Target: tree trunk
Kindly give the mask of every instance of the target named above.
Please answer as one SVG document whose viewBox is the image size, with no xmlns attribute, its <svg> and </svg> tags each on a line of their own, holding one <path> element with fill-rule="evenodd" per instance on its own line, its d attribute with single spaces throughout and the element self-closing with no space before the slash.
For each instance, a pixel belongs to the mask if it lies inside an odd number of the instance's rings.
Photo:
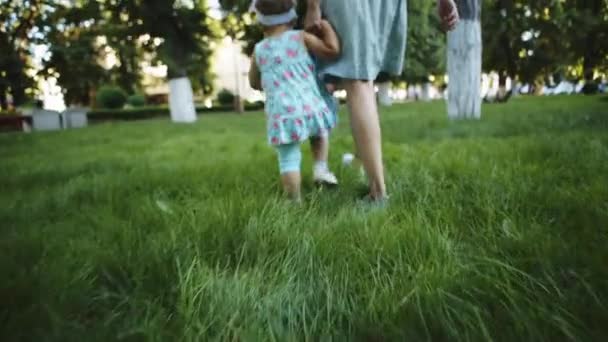
<svg viewBox="0 0 608 342">
<path fill-rule="evenodd" d="M 429 82 L 424 82 L 421 87 L 421 100 L 425 102 L 427 102 L 431 101 L 431 97 L 430 93 L 431 85 Z"/>
<path fill-rule="evenodd" d="M 481 79 L 482 45 L 480 18 L 481 9 L 479 0 L 464 0 L 458 2 L 458 6 L 461 20 L 454 31 L 448 33 L 448 45 L 447 50 L 449 83 L 448 84 L 448 116 L 453 119 L 481 118 Z"/>
<path fill-rule="evenodd" d="M 385 82 L 381 82 L 377 83 L 378 91 L 378 102 L 383 106 L 391 106 L 392 104 L 392 100 L 390 96 L 391 81 L 387 81 Z"/>
<path fill-rule="evenodd" d="M 8 104 L 6 90 L 4 87 L 0 87 L 0 111 L 3 110 L 7 110 L 8 108 Z"/>
<path fill-rule="evenodd" d="M 193 99 L 192 85 L 188 77 L 184 76 L 185 77 L 174 78 L 169 80 L 169 86 L 170 90 L 169 97 L 169 101 L 171 117 L 173 122 L 191 123 L 197 120 L 196 112 Z"/>
</svg>

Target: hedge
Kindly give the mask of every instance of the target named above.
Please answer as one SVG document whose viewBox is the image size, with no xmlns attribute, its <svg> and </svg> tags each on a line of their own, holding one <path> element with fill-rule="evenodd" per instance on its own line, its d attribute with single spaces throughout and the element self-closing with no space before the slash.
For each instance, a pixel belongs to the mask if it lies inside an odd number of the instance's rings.
<svg viewBox="0 0 608 342">
<path fill-rule="evenodd" d="M 102 109 L 93 110 L 88 112 L 88 119 L 93 122 L 106 121 L 126 121 L 141 120 L 155 118 L 170 117 L 170 112 L 168 106 L 149 106 L 147 107 L 142 107 L 116 110 Z M 195 109 L 198 114 L 211 113 L 233 112 L 234 110 L 233 106 L 217 106 L 210 108 L 200 106 Z M 255 103 L 248 103 L 244 106 L 246 111 L 260 111 L 265 107 L 260 101 Z"/>
</svg>

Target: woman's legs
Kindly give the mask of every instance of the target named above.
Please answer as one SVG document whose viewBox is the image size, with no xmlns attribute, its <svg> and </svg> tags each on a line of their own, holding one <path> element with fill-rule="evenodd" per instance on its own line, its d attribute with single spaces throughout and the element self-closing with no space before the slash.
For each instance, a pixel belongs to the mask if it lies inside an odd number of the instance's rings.
<svg viewBox="0 0 608 342">
<path fill-rule="evenodd" d="M 351 126 L 356 146 L 357 153 L 362 162 L 368 177 L 370 189 L 370 195 L 373 199 L 380 200 L 387 196 L 384 175 L 384 168 L 382 158 L 381 137 L 381 133 L 378 110 L 375 95 L 373 81 L 344 80 L 344 87 L 347 92 L 347 101 L 351 119 Z"/>
<path fill-rule="evenodd" d="M 294 144 L 279 145 L 277 148 L 281 178 L 284 190 L 292 200 L 300 201 L 300 190 L 301 178 L 300 171 L 302 156 L 299 143 L 292 143 Z"/>
</svg>

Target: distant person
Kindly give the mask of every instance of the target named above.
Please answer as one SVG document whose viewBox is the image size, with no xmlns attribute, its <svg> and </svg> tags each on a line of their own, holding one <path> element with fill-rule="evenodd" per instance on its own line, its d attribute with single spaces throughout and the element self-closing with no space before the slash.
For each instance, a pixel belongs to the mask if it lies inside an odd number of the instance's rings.
<svg viewBox="0 0 608 342">
<path fill-rule="evenodd" d="M 277 149 L 281 178 L 285 192 L 295 201 L 300 201 L 301 176 L 300 172 L 302 157 L 300 144 L 309 139 L 313 139 L 314 181 L 320 183 L 337 184 L 337 179 L 328 166 L 329 134 L 336 125 L 337 117 L 333 99 L 319 83 L 315 63 L 310 53 L 316 58 L 325 59 L 337 58 L 340 51 L 338 38 L 328 21 L 320 21 L 317 35 L 293 29 L 297 17 L 293 0 L 257 0 L 254 4 L 258 22 L 263 26 L 265 38 L 255 45 L 249 77 L 252 88 L 265 91 L 266 97 L 265 109 L 268 123 L 267 130 L 269 143 Z"/>
</svg>

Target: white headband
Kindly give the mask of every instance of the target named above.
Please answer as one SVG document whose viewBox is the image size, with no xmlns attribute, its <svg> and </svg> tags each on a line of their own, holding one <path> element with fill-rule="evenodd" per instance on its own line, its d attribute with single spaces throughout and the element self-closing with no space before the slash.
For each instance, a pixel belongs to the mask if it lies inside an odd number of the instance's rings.
<svg viewBox="0 0 608 342">
<path fill-rule="evenodd" d="M 257 21 L 261 24 L 265 26 L 273 26 L 285 24 L 289 23 L 294 20 L 298 18 L 296 11 L 292 7 L 292 9 L 286 12 L 274 15 L 265 15 L 256 10 L 255 10 L 257 17 Z"/>
</svg>

